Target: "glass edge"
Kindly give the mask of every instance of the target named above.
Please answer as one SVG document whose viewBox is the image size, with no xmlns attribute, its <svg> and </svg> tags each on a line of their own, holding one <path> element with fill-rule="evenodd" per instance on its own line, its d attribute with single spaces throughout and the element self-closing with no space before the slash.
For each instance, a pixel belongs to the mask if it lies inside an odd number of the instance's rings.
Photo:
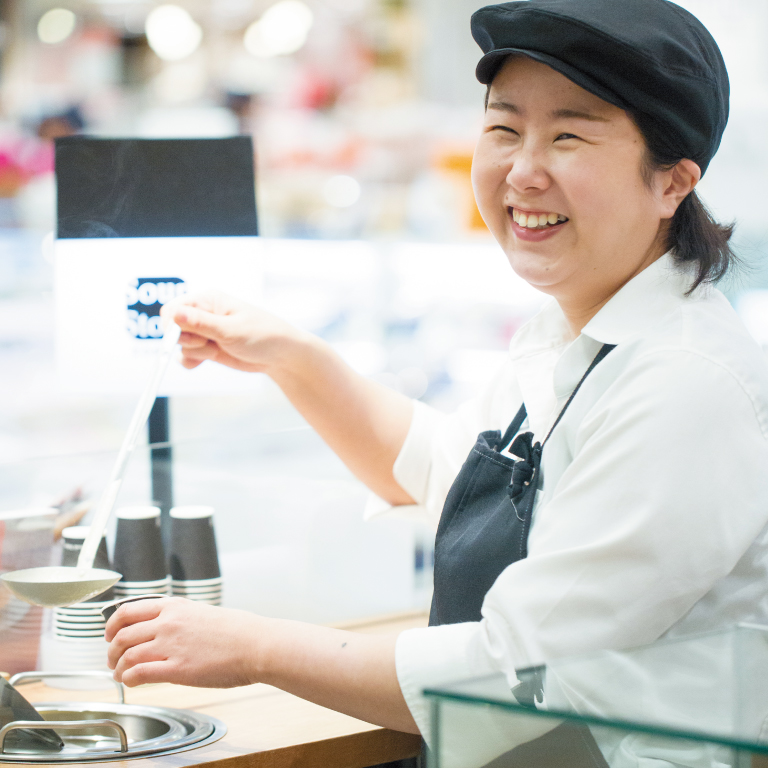
<svg viewBox="0 0 768 768">
<path fill-rule="evenodd" d="M 591 715 L 582 715 L 572 712 L 553 710 L 540 710 L 514 703 L 453 693 L 448 693 L 434 689 L 424 689 L 422 693 L 427 699 L 450 701 L 467 704 L 482 704 L 529 716 L 539 716 L 550 719 L 567 720 L 618 730 L 623 730 L 654 735 L 667 736 L 696 741 L 704 741 L 760 754 L 768 754 L 768 742 L 756 743 L 736 738 L 729 738 L 700 731 L 685 731 L 662 726 L 654 726 L 621 719 L 606 719 Z"/>
</svg>

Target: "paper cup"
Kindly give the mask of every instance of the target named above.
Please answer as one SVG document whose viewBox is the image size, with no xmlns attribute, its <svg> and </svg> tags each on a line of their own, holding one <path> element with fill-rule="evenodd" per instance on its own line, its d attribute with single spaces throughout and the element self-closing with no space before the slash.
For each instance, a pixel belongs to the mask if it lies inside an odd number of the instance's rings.
<svg viewBox="0 0 768 768">
<path fill-rule="evenodd" d="M 132 581 L 122 580 L 115 586 L 119 586 L 122 589 L 144 589 L 148 587 L 164 587 L 169 583 L 169 579 L 166 576 L 160 579 L 149 581 Z"/>
<path fill-rule="evenodd" d="M 108 620 L 117 609 L 124 603 L 148 599 L 162 599 L 168 596 L 167 595 L 157 594 L 146 594 L 144 595 L 124 598 L 113 601 L 106 605 L 102 610 L 102 614 L 105 620 Z"/>
<path fill-rule="evenodd" d="M 66 617 L 62 618 L 54 618 L 54 625 L 64 628 L 81 629 L 90 629 L 97 628 L 104 625 L 103 617 L 85 620 L 80 619 L 76 617 Z"/>
<path fill-rule="evenodd" d="M 194 580 L 177 580 L 171 579 L 170 583 L 172 587 L 193 588 L 199 587 L 203 588 L 217 586 L 221 586 L 223 582 L 222 576 L 210 579 Z"/>
<path fill-rule="evenodd" d="M 114 552 L 114 570 L 121 572 L 124 582 L 154 582 L 164 579 L 167 573 L 160 527 L 160 508 L 149 506 L 144 507 L 124 507 L 117 510 L 117 527 Z"/>
<path fill-rule="evenodd" d="M 64 630 L 55 628 L 54 633 L 57 637 L 72 638 L 99 638 L 104 636 L 104 628 L 97 630 Z"/>
<path fill-rule="evenodd" d="M 61 565 L 67 567 L 75 567 L 77 563 L 85 539 L 91 526 L 71 526 L 62 530 L 62 556 Z M 108 554 L 106 537 L 102 536 L 93 564 L 93 568 L 112 570 Z M 112 587 L 103 593 L 94 596 L 93 601 L 103 601 L 112 599 Z"/>
<path fill-rule="evenodd" d="M 191 581 L 208 580 L 221 577 L 213 523 L 213 508 L 204 506 L 185 506 L 170 509 L 170 530 L 169 569 L 173 581 Z"/>
</svg>

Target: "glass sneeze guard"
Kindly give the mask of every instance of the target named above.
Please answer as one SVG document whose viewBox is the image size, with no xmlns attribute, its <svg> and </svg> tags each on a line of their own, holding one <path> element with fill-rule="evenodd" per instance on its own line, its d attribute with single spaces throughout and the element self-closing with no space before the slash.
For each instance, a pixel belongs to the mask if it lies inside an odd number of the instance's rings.
<svg viewBox="0 0 768 768">
<path fill-rule="evenodd" d="M 673 640 L 666 640 L 628 651 L 606 651 L 518 670 L 511 685 L 503 675 L 474 679 L 423 692 L 431 703 L 431 747 L 428 768 L 624 768 L 711 768 L 768 766 L 768 627 L 741 625 L 730 629 Z"/>
</svg>

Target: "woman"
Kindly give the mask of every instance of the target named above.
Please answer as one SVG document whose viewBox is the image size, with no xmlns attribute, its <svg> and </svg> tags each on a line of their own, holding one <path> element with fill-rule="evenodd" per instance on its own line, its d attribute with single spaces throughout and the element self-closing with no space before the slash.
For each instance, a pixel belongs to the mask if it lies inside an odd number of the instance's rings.
<svg viewBox="0 0 768 768">
<path fill-rule="evenodd" d="M 106 627 L 114 676 L 129 685 L 158 681 L 227 687 L 262 681 L 365 720 L 431 737 L 422 689 L 460 678 L 503 672 L 513 685 L 515 668 L 596 649 L 626 647 L 748 620 L 767 621 L 765 528 L 768 518 L 768 376 L 762 355 L 713 283 L 729 268 L 729 230 L 712 221 L 693 191 L 719 144 L 728 113 L 728 79 L 715 41 L 694 17 L 666 0 L 531 0 L 487 7 L 473 16 L 473 35 L 484 50 L 477 77 L 488 86 L 486 115 L 474 158 L 473 181 L 479 209 L 517 274 L 555 299 L 512 340 L 510 361 L 479 398 L 448 417 L 355 375 L 323 342 L 257 309 L 220 296 L 200 296 L 166 308 L 181 328 L 184 366 L 193 368 L 206 360 L 270 375 L 312 425 L 364 483 L 390 505 L 420 504 L 441 517 L 436 542 L 435 595 L 429 628 L 405 631 L 397 638 L 372 637 L 170 600 L 138 603 L 121 608 Z"/>
</svg>

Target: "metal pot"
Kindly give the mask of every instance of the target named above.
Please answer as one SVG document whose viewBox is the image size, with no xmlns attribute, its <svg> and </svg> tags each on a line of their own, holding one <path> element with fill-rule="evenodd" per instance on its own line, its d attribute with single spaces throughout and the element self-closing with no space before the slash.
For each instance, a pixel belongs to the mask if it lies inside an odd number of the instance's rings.
<svg viewBox="0 0 768 768">
<path fill-rule="evenodd" d="M 189 711 L 138 705 L 83 702 L 38 703 L 35 707 L 45 721 L 15 721 L 0 729 L 0 762 L 35 763 L 98 762 L 168 754 L 202 746 L 220 739 L 226 732 L 226 726 L 217 719 Z M 15 730 L 51 729 L 50 722 L 65 744 L 58 752 L 35 747 L 6 746 L 6 737 Z M 41 679 L 49 677 L 80 677 L 83 673 L 23 673 L 11 679 L 12 684 L 20 680 Z M 111 677 L 110 672 L 100 673 L 88 673 L 88 676 Z"/>
</svg>

